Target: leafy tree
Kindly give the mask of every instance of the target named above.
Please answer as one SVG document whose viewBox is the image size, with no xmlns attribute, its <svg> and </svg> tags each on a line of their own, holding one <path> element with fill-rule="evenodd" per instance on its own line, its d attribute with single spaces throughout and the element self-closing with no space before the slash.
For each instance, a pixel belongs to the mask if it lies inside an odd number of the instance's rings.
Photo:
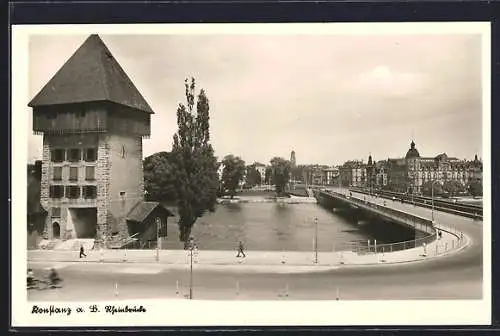
<svg viewBox="0 0 500 336">
<path fill-rule="evenodd" d="M 460 182 L 456 180 L 446 180 L 443 185 L 443 189 L 444 191 L 449 193 L 450 196 L 454 196 L 461 192 L 465 191 L 465 189 L 464 185 Z"/>
<path fill-rule="evenodd" d="M 175 179 L 176 181 L 175 171 L 175 167 L 172 162 L 173 158 L 172 154 L 168 152 L 158 152 L 147 157 L 144 161 L 143 167 L 144 171 L 144 184 L 146 193 L 146 197 L 148 200 L 172 202 L 176 200 Z"/>
<path fill-rule="evenodd" d="M 260 172 L 256 169 L 255 165 L 251 165 L 247 167 L 246 180 L 247 185 L 251 187 L 262 184 L 261 183 L 262 179 Z"/>
<path fill-rule="evenodd" d="M 243 179 L 245 175 L 245 169 L 246 171 L 245 162 L 241 158 L 233 155 L 227 155 L 222 162 L 224 166 L 222 174 L 222 182 L 225 190 L 229 190 L 232 199 L 233 198 L 240 183 Z"/>
<path fill-rule="evenodd" d="M 478 196 L 482 196 L 483 194 L 483 186 L 481 181 L 477 180 L 476 181 L 472 181 L 469 185 L 468 191 L 474 198 Z"/>
<path fill-rule="evenodd" d="M 422 184 L 422 194 L 426 196 L 432 196 L 432 181 L 427 181 Z M 434 181 L 433 192 L 434 196 L 441 196 L 443 193 L 443 187 L 441 183 L 437 181 Z"/>
<path fill-rule="evenodd" d="M 271 167 L 267 167 L 265 171 L 265 183 L 267 184 L 271 184 L 272 180 L 272 169 Z"/>
<path fill-rule="evenodd" d="M 207 211 L 214 212 L 219 182 L 217 171 L 218 165 L 210 140 L 209 125 L 209 101 L 203 88 L 197 96 L 196 109 L 196 114 L 194 113 L 195 99 L 195 81 L 193 77 L 190 82 L 185 80 L 185 91 L 187 106 L 180 103 L 177 112 L 178 132 L 173 136 L 172 157 L 172 163 L 175 168 L 176 173 L 175 186 L 179 216 L 180 241 L 184 242 L 184 247 L 188 248 L 188 240 L 193 226 L 197 219 Z"/>
<path fill-rule="evenodd" d="M 270 162 L 272 171 L 272 180 L 276 188 L 277 195 L 282 195 L 288 182 L 289 182 L 291 169 L 291 162 L 283 158 L 278 157 L 274 157 Z"/>
</svg>

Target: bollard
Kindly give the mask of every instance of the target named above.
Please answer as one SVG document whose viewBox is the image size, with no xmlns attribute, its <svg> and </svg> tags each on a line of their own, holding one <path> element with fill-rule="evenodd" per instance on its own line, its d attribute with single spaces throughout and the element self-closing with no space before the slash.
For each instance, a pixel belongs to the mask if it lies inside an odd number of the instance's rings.
<svg viewBox="0 0 500 336">
<path fill-rule="evenodd" d="M 340 264 L 344 264 L 343 253 L 344 252 L 340 252 Z"/>
<path fill-rule="evenodd" d="M 285 264 L 285 254 L 283 249 L 281 259 L 281 264 Z"/>
<path fill-rule="evenodd" d="M 127 251 L 125 248 L 124 255 L 123 262 L 127 262 Z"/>
<path fill-rule="evenodd" d="M 117 296 L 118 296 L 118 283 L 116 280 L 115 282 L 114 295 Z"/>
<path fill-rule="evenodd" d="M 423 248 L 423 257 L 427 257 L 427 247 L 425 242 L 422 244 Z"/>
<path fill-rule="evenodd" d="M 339 293 L 339 289 L 337 286 L 336 291 L 336 301 L 339 301 L 340 298 Z"/>
<path fill-rule="evenodd" d="M 386 262 L 385 255 L 385 249 L 383 246 L 382 251 L 381 261 L 380 259 L 381 262 Z"/>
<path fill-rule="evenodd" d="M 289 296 L 289 292 L 288 283 L 286 283 L 285 288 L 285 297 L 288 297 Z"/>
<path fill-rule="evenodd" d="M 179 285 L 179 281 L 177 279 L 176 282 L 176 296 L 179 297 L 180 295 Z"/>
</svg>

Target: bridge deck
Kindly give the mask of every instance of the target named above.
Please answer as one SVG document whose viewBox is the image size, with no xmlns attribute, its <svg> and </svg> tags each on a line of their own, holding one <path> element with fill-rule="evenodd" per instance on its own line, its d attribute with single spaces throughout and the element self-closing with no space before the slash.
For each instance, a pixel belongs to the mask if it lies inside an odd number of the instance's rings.
<svg viewBox="0 0 500 336">
<path fill-rule="evenodd" d="M 421 217 L 430 220 L 432 219 L 432 210 L 430 209 L 417 206 L 407 203 L 402 203 L 396 199 L 396 201 L 385 199 L 380 197 L 376 197 L 352 191 L 352 196 L 363 200 L 365 196 L 368 201 L 376 204 L 383 205 L 384 201 L 387 202 L 385 206 L 390 208 L 396 210 L 402 211 L 408 214 Z M 434 211 L 434 218 L 438 225 L 439 224 L 454 227 L 456 221 L 465 222 L 471 222 L 472 220 L 468 218 L 464 218 L 460 216 L 451 214 L 447 214 L 436 211 Z M 345 189 L 335 188 L 327 188 L 325 189 L 330 190 L 338 192 L 349 195 L 349 190 Z"/>
</svg>

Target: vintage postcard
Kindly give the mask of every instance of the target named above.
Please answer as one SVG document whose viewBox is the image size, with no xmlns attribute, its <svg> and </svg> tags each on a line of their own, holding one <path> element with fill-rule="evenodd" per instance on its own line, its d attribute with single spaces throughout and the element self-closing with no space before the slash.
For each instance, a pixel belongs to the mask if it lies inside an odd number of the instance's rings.
<svg viewBox="0 0 500 336">
<path fill-rule="evenodd" d="M 439 23 L 91 25 L 14 26 L 12 32 L 12 207 L 12 326 L 74 326 L 393 325 L 490 324 L 491 303 L 490 25 L 479 23 Z"/>
</svg>

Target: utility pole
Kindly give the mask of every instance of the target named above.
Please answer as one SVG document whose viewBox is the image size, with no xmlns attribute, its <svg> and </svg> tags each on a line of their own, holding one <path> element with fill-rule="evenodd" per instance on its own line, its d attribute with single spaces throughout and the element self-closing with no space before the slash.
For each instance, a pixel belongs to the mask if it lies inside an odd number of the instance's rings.
<svg viewBox="0 0 500 336">
<path fill-rule="evenodd" d="M 317 241 L 318 235 L 318 219 L 316 216 L 315 221 L 315 245 L 314 243 L 315 249 L 315 256 L 314 263 L 317 264 L 318 262 L 318 239 Z"/>
<path fill-rule="evenodd" d="M 191 239 L 189 250 L 190 248 L 190 284 L 189 299 L 192 299 L 193 297 L 193 255 L 194 243 Z"/>
<path fill-rule="evenodd" d="M 158 216 L 156 219 L 156 225 L 157 231 L 156 229 L 157 239 L 157 246 L 156 261 L 159 261 L 160 249 L 160 232 L 161 220 Z"/>
</svg>

